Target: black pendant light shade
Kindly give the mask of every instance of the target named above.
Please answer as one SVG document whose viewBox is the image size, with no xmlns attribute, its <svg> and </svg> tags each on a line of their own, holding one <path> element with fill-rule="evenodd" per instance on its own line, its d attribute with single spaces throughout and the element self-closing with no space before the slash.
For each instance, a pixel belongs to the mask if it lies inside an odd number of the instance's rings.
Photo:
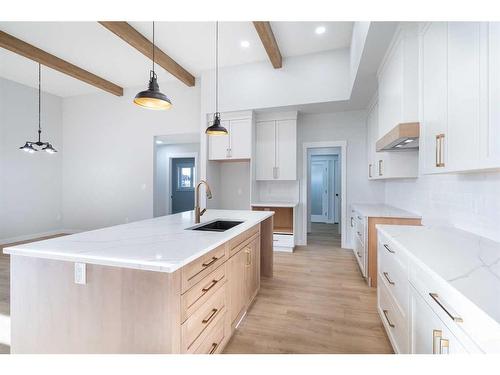
<svg viewBox="0 0 500 375">
<path fill-rule="evenodd" d="M 154 71 L 150 71 L 150 78 L 148 88 L 147 90 L 139 92 L 134 99 L 134 103 L 142 107 L 155 110 L 162 110 L 169 109 L 172 105 L 170 99 L 164 94 L 160 92 L 156 74 Z"/>
<path fill-rule="evenodd" d="M 227 129 L 221 125 L 220 118 L 220 114 L 218 111 L 218 53 L 218 47 L 219 33 L 218 22 L 216 22 L 216 52 L 215 83 L 216 87 L 215 104 L 216 111 L 214 114 L 214 119 L 213 124 L 206 129 L 206 135 L 228 135 Z"/>
<path fill-rule="evenodd" d="M 227 135 L 228 133 L 227 129 L 221 125 L 220 120 L 220 113 L 216 112 L 214 116 L 214 119 L 213 124 L 206 129 L 206 134 L 211 135 Z"/>
<path fill-rule="evenodd" d="M 33 146 L 44 147 L 40 149 L 50 154 L 53 154 L 57 152 L 49 142 L 41 142 L 41 135 L 42 132 L 41 127 L 41 64 L 38 64 L 39 69 L 38 91 L 38 140 L 34 142 L 32 141 L 27 141 L 20 149 L 28 153 L 34 153 L 39 150 Z"/>
<path fill-rule="evenodd" d="M 164 94 L 160 92 L 159 86 L 157 80 L 157 76 L 155 72 L 155 25 L 153 21 L 153 39 L 152 48 L 153 46 L 152 55 L 152 69 L 150 72 L 150 78 L 149 80 L 148 89 L 140 92 L 135 96 L 134 101 L 135 104 L 144 108 L 155 110 L 165 110 L 171 108 L 172 104 L 169 98 Z"/>
</svg>

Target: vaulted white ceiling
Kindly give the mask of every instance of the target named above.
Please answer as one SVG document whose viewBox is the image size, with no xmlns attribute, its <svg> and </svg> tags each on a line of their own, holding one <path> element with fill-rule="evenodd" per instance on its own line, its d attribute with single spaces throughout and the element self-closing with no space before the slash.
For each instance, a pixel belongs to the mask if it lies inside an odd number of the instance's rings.
<svg viewBox="0 0 500 375">
<path fill-rule="evenodd" d="M 123 87 L 132 87 L 146 85 L 151 62 L 144 56 L 108 30 L 96 22 L 0 22 L 1 30 L 57 56 Z M 156 45 L 196 77 L 203 71 L 214 68 L 215 58 L 215 22 L 155 22 Z M 271 22 L 272 27 L 283 57 L 296 56 L 334 49 L 350 47 L 353 22 Z M 221 22 L 220 27 L 220 67 L 229 66 L 269 60 L 266 53 L 251 22 Z M 9 51 L 0 48 L 0 76 L 26 85 L 35 87 L 37 83 L 37 72 L 36 63 Z M 98 91 L 98 89 L 48 68 L 43 68 L 43 90 L 62 97 L 78 95 Z M 152 39 L 152 22 L 131 22 L 132 26 L 149 39 Z M 158 66 L 159 81 L 165 81 L 175 78 Z M 319 26 L 324 26 L 326 30 L 322 35 L 315 34 L 315 29 Z M 241 46 L 241 41 L 247 41 L 249 45 L 246 49 Z M 269 70 L 273 68 L 269 62 Z"/>
</svg>

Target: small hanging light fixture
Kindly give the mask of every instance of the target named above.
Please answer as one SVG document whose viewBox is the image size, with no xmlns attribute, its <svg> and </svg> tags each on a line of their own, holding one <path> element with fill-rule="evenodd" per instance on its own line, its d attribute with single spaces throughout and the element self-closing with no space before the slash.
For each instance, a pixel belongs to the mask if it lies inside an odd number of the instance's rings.
<svg viewBox="0 0 500 375">
<path fill-rule="evenodd" d="M 219 24 L 217 20 L 216 25 L 216 57 L 215 80 L 215 86 L 216 90 L 215 101 L 215 110 L 213 124 L 206 129 L 206 134 L 211 135 L 227 135 L 228 133 L 227 129 L 221 125 L 220 118 L 220 114 L 218 110 L 218 64 L 219 56 L 218 52 L 219 40 Z"/>
<path fill-rule="evenodd" d="M 165 110 L 171 108 L 172 104 L 169 98 L 164 94 L 160 91 L 159 86 L 157 80 L 157 76 L 155 72 L 155 24 L 153 20 L 153 41 L 152 45 L 153 49 L 152 54 L 152 69 L 150 72 L 150 78 L 147 90 L 139 92 L 134 99 L 134 103 L 139 106 L 149 109 L 158 110 Z"/>
<path fill-rule="evenodd" d="M 33 146 L 35 145 L 39 147 L 43 147 L 41 150 L 51 154 L 53 154 L 57 152 L 49 142 L 41 142 L 41 131 L 42 133 L 41 126 L 41 65 L 39 62 L 38 67 L 38 141 L 34 142 L 31 141 L 27 141 L 24 146 L 20 147 L 20 149 L 26 152 L 31 153 L 37 152 L 39 150 Z"/>
</svg>

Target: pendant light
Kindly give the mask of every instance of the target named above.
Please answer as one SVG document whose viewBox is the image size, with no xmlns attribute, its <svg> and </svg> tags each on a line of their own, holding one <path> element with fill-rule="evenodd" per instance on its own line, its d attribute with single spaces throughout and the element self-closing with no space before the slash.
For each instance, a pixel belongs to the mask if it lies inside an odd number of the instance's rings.
<svg viewBox="0 0 500 375">
<path fill-rule="evenodd" d="M 24 146 L 19 148 L 24 151 L 29 153 L 33 153 L 39 150 L 33 146 L 44 147 L 40 149 L 50 154 L 53 154 L 57 152 L 49 142 L 41 142 L 41 131 L 42 133 L 41 126 L 41 65 L 39 62 L 38 67 L 38 141 L 34 142 L 30 141 L 27 141 Z"/>
<path fill-rule="evenodd" d="M 206 129 L 206 134 L 211 135 L 227 135 L 228 133 L 227 129 L 221 125 L 220 118 L 220 114 L 218 110 L 218 62 L 219 56 L 218 52 L 219 40 L 219 24 L 217 20 L 216 25 L 216 57 L 215 80 L 215 86 L 216 90 L 215 101 L 215 110 L 213 124 Z"/>
<path fill-rule="evenodd" d="M 165 110 L 171 108 L 172 104 L 169 98 L 164 94 L 160 91 L 159 86 L 157 80 L 157 76 L 155 72 L 155 24 L 153 20 L 153 40 L 152 47 L 153 45 L 152 60 L 152 69 L 150 72 L 150 78 L 149 80 L 148 89 L 140 92 L 135 96 L 134 101 L 135 104 L 144 108 L 155 110 Z"/>
</svg>

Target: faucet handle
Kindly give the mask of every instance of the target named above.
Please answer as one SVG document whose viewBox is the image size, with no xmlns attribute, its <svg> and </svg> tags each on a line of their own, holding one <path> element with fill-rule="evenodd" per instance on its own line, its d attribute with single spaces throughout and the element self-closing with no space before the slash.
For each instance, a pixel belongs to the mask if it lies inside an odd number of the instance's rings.
<svg viewBox="0 0 500 375">
<path fill-rule="evenodd" d="M 200 216 L 201 216 L 206 212 L 206 208 L 202 209 L 200 212 Z"/>
</svg>

